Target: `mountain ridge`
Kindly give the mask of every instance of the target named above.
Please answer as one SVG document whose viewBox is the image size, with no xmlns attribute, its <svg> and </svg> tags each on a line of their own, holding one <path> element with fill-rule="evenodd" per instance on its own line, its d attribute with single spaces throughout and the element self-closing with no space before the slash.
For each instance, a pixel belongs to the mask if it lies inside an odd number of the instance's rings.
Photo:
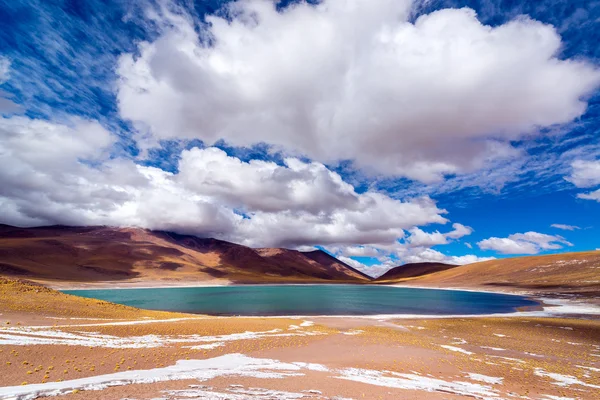
<svg viewBox="0 0 600 400">
<path fill-rule="evenodd" d="M 392 283 L 405 281 L 405 280 L 422 276 L 458 267 L 461 265 L 457 265 L 434 262 L 421 262 L 419 263 L 410 263 L 394 267 L 393 267 L 386 272 L 375 279 L 374 282 Z"/>
<path fill-rule="evenodd" d="M 179 282 L 272 283 L 363 283 L 372 280 L 369 276 L 353 268 L 320 250 L 306 253 L 283 248 L 271 249 L 257 249 L 213 238 L 204 238 L 165 231 L 155 231 L 139 228 L 120 228 L 104 226 L 71 227 L 59 225 L 41 227 L 23 228 L 0 224 L 0 275 L 47 281 L 98 282 L 108 281 L 127 282 L 160 281 L 172 283 Z"/>
<path fill-rule="evenodd" d="M 138 228 L 120 228 L 101 226 L 68 227 L 60 225 L 30 228 L 23 228 L 0 224 L 0 276 L 31 280 L 57 288 L 80 287 L 132 286 L 156 286 L 301 283 L 399 284 L 413 286 L 517 292 L 560 293 L 600 297 L 600 251 L 554 254 L 501 259 L 458 266 L 440 263 L 415 263 L 395 267 L 376 279 L 346 264 L 322 250 L 306 252 L 281 248 L 253 248 L 213 238 L 203 238 L 164 231 L 154 231 Z"/>
</svg>

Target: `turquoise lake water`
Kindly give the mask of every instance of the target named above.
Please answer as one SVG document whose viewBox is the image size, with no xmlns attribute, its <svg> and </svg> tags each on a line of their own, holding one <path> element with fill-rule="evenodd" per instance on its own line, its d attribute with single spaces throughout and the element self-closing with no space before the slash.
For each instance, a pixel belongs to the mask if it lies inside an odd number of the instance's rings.
<svg viewBox="0 0 600 400">
<path fill-rule="evenodd" d="M 217 315 L 271 316 L 282 315 L 368 315 L 391 314 L 444 315 L 469 315 L 513 312 L 519 307 L 539 304 L 524 297 L 490 293 L 378 286 L 344 285 L 274 285 L 264 286 L 249 285 L 243 286 L 168 288 L 119 289 L 103 290 L 67 290 L 62 292 L 84 297 L 94 298 L 145 309 Z"/>
</svg>

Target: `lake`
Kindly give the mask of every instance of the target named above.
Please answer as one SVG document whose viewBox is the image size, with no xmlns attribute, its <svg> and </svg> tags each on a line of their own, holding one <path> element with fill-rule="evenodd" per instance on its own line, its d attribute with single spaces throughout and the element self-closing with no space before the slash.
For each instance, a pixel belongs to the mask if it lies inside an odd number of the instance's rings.
<svg viewBox="0 0 600 400">
<path fill-rule="evenodd" d="M 349 315 L 408 314 L 423 315 L 469 315 L 503 313 L 513 312 L 519 307 L 539 305 L 538 303 L 523 297 L 493 293 L 380 286 L 346 285 L 247 285 L 241 286 L 166 288 L 112 289 L 106 290 L 65 290 L 64 293 L 85 297 L 99 299 L 145 309 L 216 315 L 270 316 Z"/>
</svg>

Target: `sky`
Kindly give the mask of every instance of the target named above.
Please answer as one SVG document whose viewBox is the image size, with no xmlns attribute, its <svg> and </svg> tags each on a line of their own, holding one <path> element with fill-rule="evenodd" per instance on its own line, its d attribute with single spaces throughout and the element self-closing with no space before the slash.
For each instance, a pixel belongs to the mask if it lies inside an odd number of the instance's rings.
<svg viewBox="0 0 600 400">
<path fill-rule="evenodd" d="M 468 263 L 496 258 L 599 249 L 600 239 L 600 1 L 451 0 L 193 1 L 147 0 L 13 1 L 0 3 L 0 223 L 22 226 L 61 225 L 131 226 L 218 238 L 254 247 L 319 248 L 376 277 L 395 265 L 416 262 Z"/>
</svg>

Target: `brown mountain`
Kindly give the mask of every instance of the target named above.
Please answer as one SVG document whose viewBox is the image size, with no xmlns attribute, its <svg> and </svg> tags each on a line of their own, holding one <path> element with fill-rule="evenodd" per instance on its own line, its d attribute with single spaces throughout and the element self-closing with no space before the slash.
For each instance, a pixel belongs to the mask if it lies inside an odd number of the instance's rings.
<svg viewBox="0 0 600 400">
<path fill-rule="evenodd" d="M 412 263 L 394 267 L 376 279 L 375 282 L 390 283 L 405 281 L 405 280 L 431 274 L 436 272 L 443 271 L 458 267 L 457 265 L 446 264 L 442 263 L 423 262 L 421 263 Z"/>
<path fill-rule="evenodd" d="M 528 291 L 555 293 L 570 293 L 595 297 L 600 296 L 600 251 L 568 253 L 500 259 L 465 265 L 411 279 L 404 283 L 425 286 L 477 288 L 486 288 L 490 289 L 501 288 L 512 290 L 518 289 Z"/>
<path fill-rule="evenodd" d="M 56 284 L 66 283 L 97 283 L 111 281 L 123 283 L 166 282 L 180 283 L 207 282 L 261 283 L 294 282 L 300 283 L 337 282 L 359 283 L 370 281 L 369 277 L 321 251 L 304 253 L 287 249 L 256 249 L 216 239 L 134 228 L 52 226 L 32 228 L 21 228 L 0 224 L 0 275 L 24 278 Z"/>
</svg>

